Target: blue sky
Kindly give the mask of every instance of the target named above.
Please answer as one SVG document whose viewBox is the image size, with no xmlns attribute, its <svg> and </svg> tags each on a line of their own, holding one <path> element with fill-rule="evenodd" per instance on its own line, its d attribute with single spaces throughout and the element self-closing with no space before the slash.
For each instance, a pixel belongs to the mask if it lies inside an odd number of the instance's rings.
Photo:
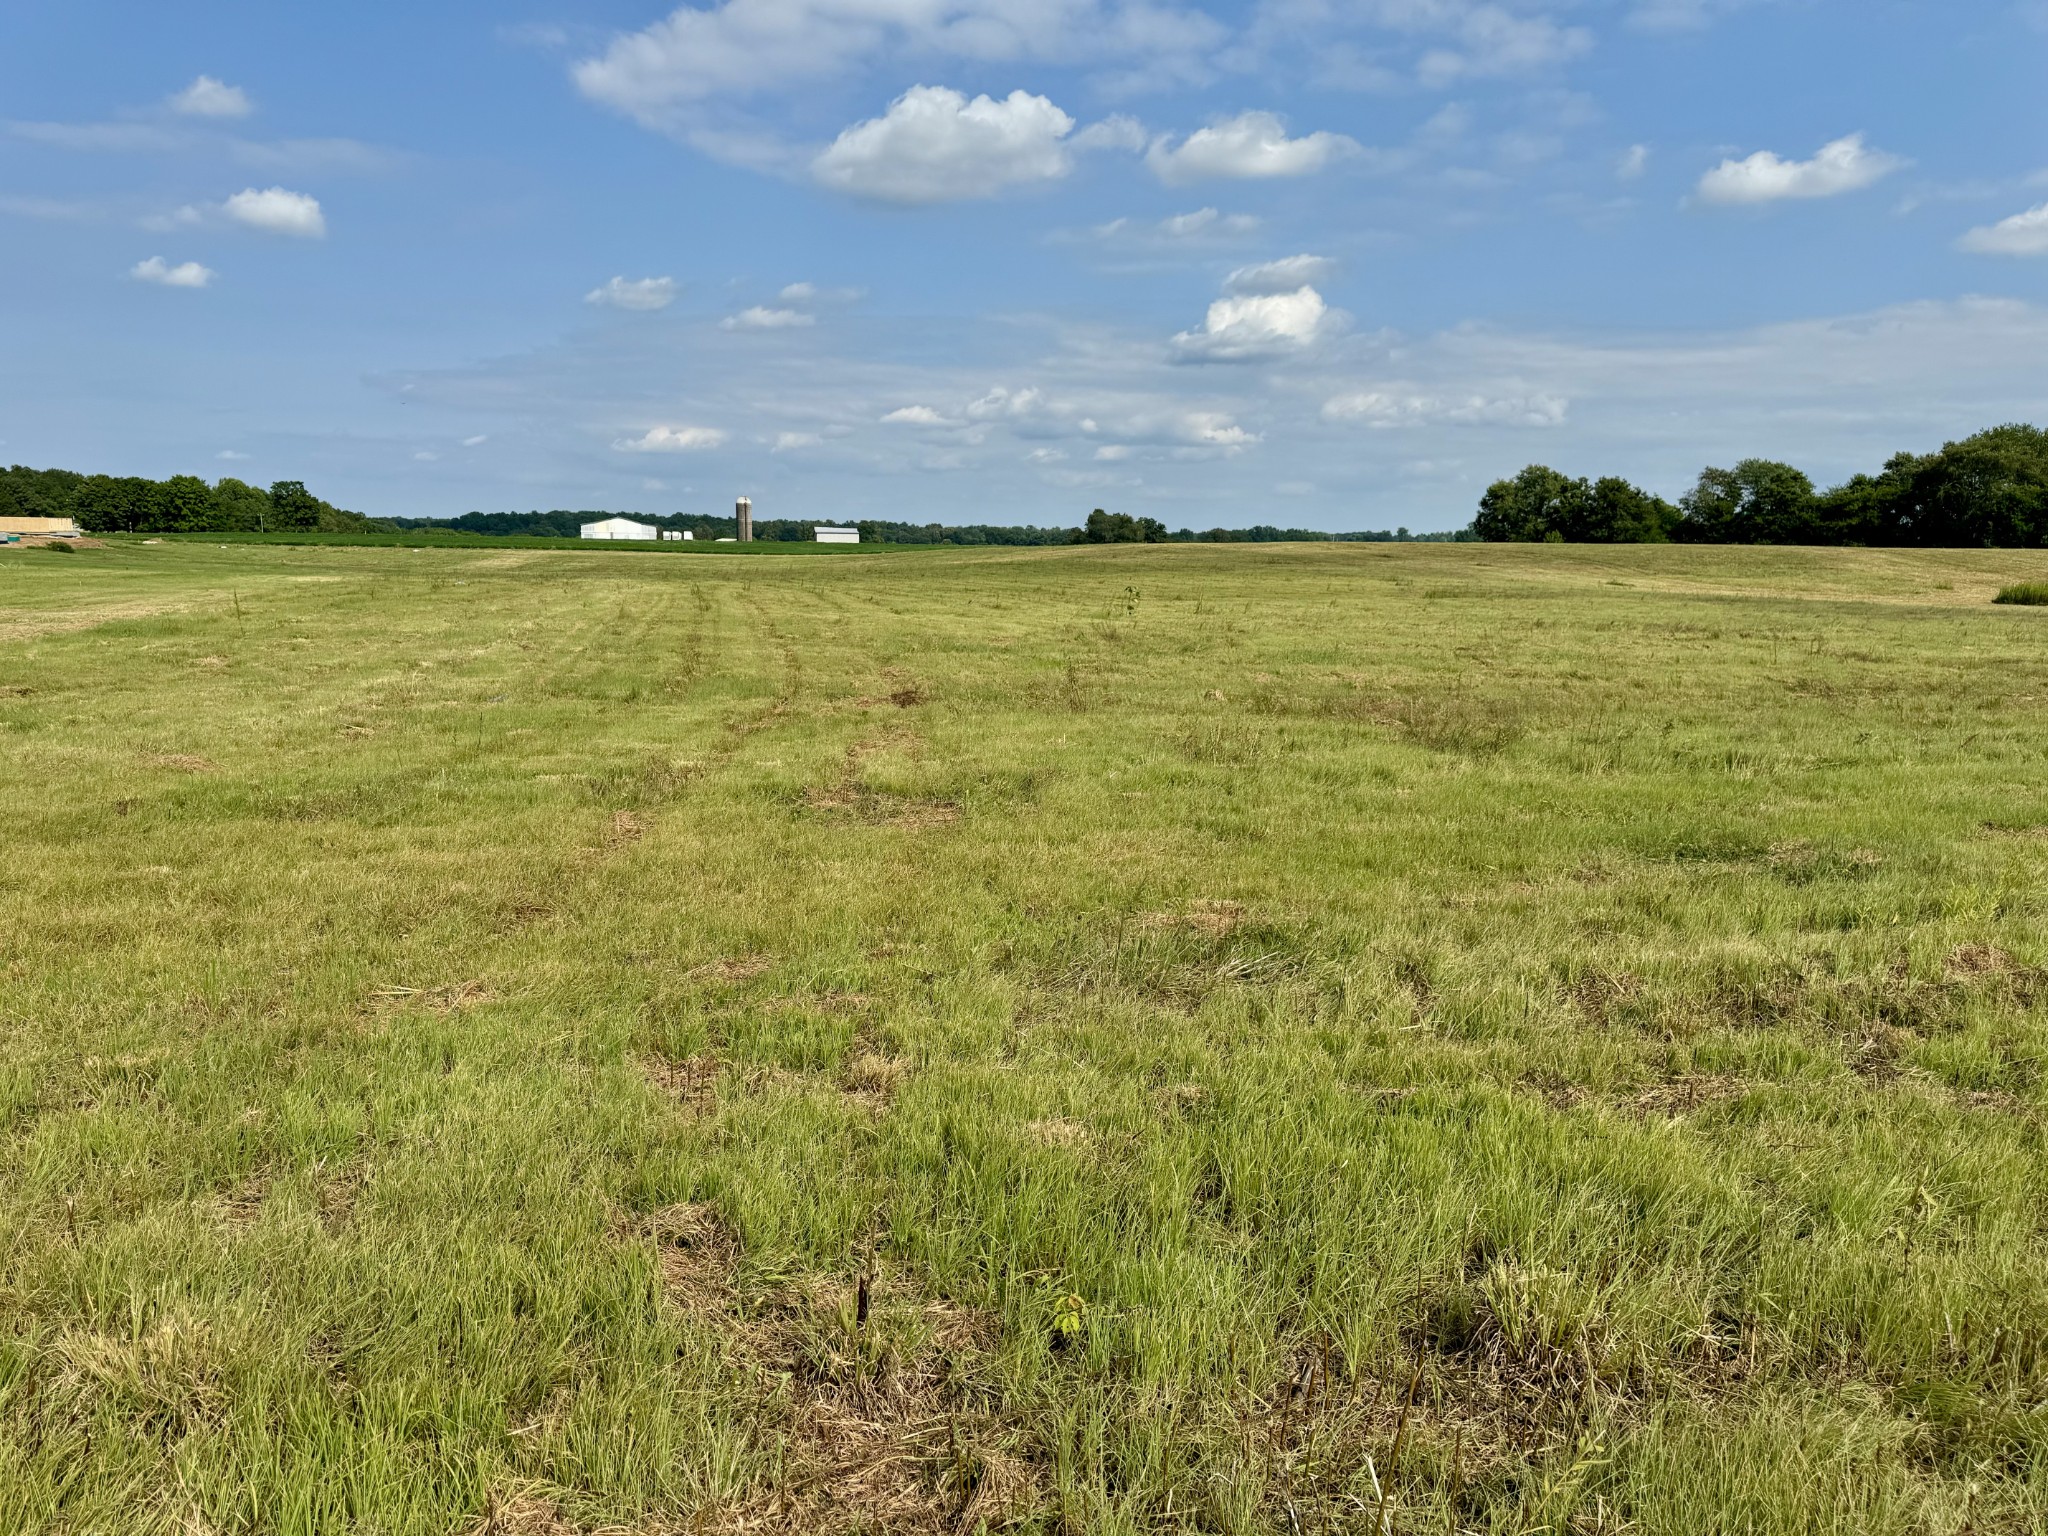
<svg viewBox="0 0 2048 1536">
<path fill-rule="evenodd" d="M 1822 482 L 2001 420 L 2048 418 L 2048 3 L 2032 0 L 1486 0 L 725 0 L 671 11 L 658 0 L 565 4 L 68 3 L 0 6 L 0 459 L 110 472 L 303 479 L 332 500 L 381 516 L 558 507 L 713 512 L 747 491 L 762 517 L 1072 523 L 1099 504 L 1184 526 L 1455 527 L 1488 482 L 1535 460 L 1679 493 L 1703 465 L 1757 453 L 1797 462 Z"/>
</svg>

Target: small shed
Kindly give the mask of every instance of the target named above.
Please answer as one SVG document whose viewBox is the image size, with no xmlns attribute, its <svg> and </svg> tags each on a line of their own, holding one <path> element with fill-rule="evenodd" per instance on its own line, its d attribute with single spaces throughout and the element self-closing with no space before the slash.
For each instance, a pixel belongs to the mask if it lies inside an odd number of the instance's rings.
<svg viewBox="0 0 2048 1536">
<path fill-rule="evenodd" d="M 614 540 L 658 540 L 660 530 L 654 525 L 642 523 L 623 517 L 613 517 L 580 525 L 580 536 L 585 539 Z"/>
<path fill-rule="evenodd" d="M 818 525 L 814 529 L 814 540 L 819 543 L 859 544 L 861 537 L 857 528 Z"/>
<path fill-rule="evenodd" d="M 32 537 L 76 538 L 82 534 L 74 519 L 51 517 L 0 517 L 0 533 Z"/>
</svg>

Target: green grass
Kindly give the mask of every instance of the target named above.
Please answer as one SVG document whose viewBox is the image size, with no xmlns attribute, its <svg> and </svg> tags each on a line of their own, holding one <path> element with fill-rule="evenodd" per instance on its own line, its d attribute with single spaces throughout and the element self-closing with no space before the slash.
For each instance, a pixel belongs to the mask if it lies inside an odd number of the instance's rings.
<svg viewBox="0 0 2048 1536">
<path fill-rule="evenodd" d="M 2019 582 L 2001 588 L 1992 600 L 1995 604 L 2037 606 L 2048 605 L 2048 582 Z"/>
<path fill-rule="evenodd" d="M 904 559 L 645 561 L 623 551 L 313 548 L 204 541 L 0 558 L 0 1531 L 87 1533 L 949 1531 L 1995 1533 L 2048 1526 L 2048 1088 L 2048 659 L 2030 622 L 1986 601 L 2048 556 L 1983 552 L 1304 546 L 955 551 Z"/>
</svg>

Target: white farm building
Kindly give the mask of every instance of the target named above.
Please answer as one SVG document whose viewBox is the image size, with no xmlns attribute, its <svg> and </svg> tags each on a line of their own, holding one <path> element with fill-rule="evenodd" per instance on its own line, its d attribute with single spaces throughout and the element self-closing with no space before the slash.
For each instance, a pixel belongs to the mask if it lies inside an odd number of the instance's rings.
<svg viewBox="0 0 2048 1536">
<path fill-rule="evenodd" d="M 858 544 L 861 537 L 857 528 L 818 525 L 814 529 L 815 543 L 837 543 Z"/>
<path fill-rule="evenodd" d="M 611 517 L 594 522 L 581 524 L 580 535 L 582 539 L 616 540 L 658 540 L 660 531 L 656 526 L 621 517 Z"/>
</svg>

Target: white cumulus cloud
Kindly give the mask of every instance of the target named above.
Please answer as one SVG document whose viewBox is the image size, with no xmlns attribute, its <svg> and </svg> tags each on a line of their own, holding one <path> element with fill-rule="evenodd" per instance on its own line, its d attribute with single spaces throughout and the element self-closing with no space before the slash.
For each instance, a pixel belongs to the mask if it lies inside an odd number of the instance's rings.
<svg viewBox="0 0 2048 1536">
<path fill-rule="evenodd" d="M 1016 90 L 1000 102 L 984 94 L 971 100 L 951 88 L 918 85 L 898 97 L 883 116 L 847 127 L 812 163 L 812 173 L 821 184 L 855 196 L 903 204 L 926 204 L 989 196 L 1009 186 L 1060 179 L 1070 172 L 1073 160 L 1063 141 L 1072 131 L 1075 121 L 1047 98 Z"/>
<path fill-rule="evenodd" d="M 1248 179 L 1299 176 L 1317 172 L 1337 157 L 1358 151 L 1357 142 L 1342 135 L 1321 131 L 1289 139 L 1282 119 L 1269 111 L 1249 111 L 1195 131 L 1176 144 L 1167 136 L 1155 141 L 1146 159 L 1159 179 L 1172 185 L 1208 178 Z"/>
<path fill-rule="evenodd" d="M 818 446 L 823 442 L 819 434 L 793 431 L 784 431 L 777 434 L 771 448 L 771 452 L 778 453 L 798 451 Z"/>
<path fill-rule="evenodd" d="M 155 255 L 131 267 L 129 276 L 135 280 L 168 287 L 197 289 L 207 287 L 217 273 L 193 260 L 174 265 Z"/>
<path fill-rule="evenodd" d="M 728 330 L 752 330 L 798 328 L 815 324 L 815 316 L 798 310 L 753 306 L 721 320 L 721 327 Z"/>
<path fill-rule="evenodd" d="M 1959 238 L 1958 248 L 1970 253 L 2015 256 L 2048 256 L 2048 203 L 1991 224 L 1972 229 Z"/>
<path fill-rule="evenodd" d="M 622 276 L 615 276 L 606 283 L 586 294 L 585 303 L 633 311 L 658 311 L 672 304 L 677 294 L 677 283 L 668 276 L 639 279 L 627 279 Z"/>
<path fill-rule="evenodd" d="M 727 442 L 729 434 L 723 429 L 698 426 L 656 426 L 648 429 L 641 437 L 620 439 L 613 443 L 614 450 L 626 452 L 690 452 L 714 449 Z"/>
<path fill-rule="evenodd" d="M 890 424 L 935 427 L 957 425 L 931 407 L 919 404 L 900 407 L 890 411 L 881 418 L 882 423 Z"/>
<path fill-rule="evenodd" d="M 1228 293 L 1244 295 L 1264 295 L 1293 293 L 1304 287 L 1328 281 L 1337 264 L 1329 258 L 1304 254 L 1238 268 L 1229 274 L 1223 285 Z"/>
<path fill-rule="evenodd" d="M 1257 294 L 1220 298 L 1210 305 L 1201 330 L 1180 333 L 1173 339 L 1179 355 L 1188 360 L 1234 362 L 1277 356 L 1309 347 L 1335 327 L 1335 316 L 1316 289 L 1305 285 L 1291 292 Z"/>
<path fill-rule="evenodd" d="M 221 209 L 231 219 L 246 226 L 267 232 L 301 238 L 319 239 L 325 236 L 327 229 L 320 203 L 312 196 L 277 187 L 262 190 L 249 188 L 228 198 Z"/>
<path fill-rule="evenodd" d="M 170 109 L 182 115 L 216 119 L 232 119 L 246 117 L 254 111 L 254 104 L 244 90 L 202 73 L 188 87 L 169 98 Z"/>
<path fill-rule="evenodd" d="M 1862 133 L 1831 141 L 1807 161 L 1787 160 L 1769 151 L 1760 151 L 1741 160 L 1729 158 L 1703 175 L 1696 189 L 1703 202 L 1726 205 L 1751 205 L 1791 199 L 1825 198 L 1864 189 L 1906 164 L 1899 157 L 1869 147 Z"/>
</svg>

